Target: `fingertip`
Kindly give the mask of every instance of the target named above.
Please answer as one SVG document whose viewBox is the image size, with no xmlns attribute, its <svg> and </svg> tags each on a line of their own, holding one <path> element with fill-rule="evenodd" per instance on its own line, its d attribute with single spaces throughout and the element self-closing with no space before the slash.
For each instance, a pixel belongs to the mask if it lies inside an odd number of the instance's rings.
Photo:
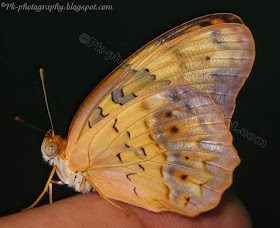
<svg viewBox="0 0 280 228">
<path fill-rule="evenodd" d="M 237 227 L 244 228 L 251 227 L 251 221 L 248 213 L 246 209 L 240 200 L 236 196 L 229 192 L 226 192 L 223 197 L 219 205 L 215 208 L 207 212 L 202 213 L 195 217 L 190 217 L 174 213 L 169 212 L 161 213 L 155 213 L 139 208 L 131 206 L 135 212 L 141 220 L 145 221 L 147 227 L 152 227 L 156 224 L 160 226 L 175 227 L 186 227 L 184 226 L 193 227 L 205 227 L 209 228 L 211 227 L 215 228 L 222 227 L 233 228 Z"/>
<path fill-rule="evenodd" d="M 65 226 L 78 226 L 115 227 L 117 223 L 125 227 L 153 227 L 157 226 L 170 227 L 212 227 L 216 228 L 221 227 L 235 227 L 246 228 L 251 226 L 249 215 L 244 206 L 238 198 L 230 193 L 226 193 L 222 198 L 221 202 L 218 207 L 208 212 L 203 213 L 195 217 L 189 217 L 170 212 L 160 213 L 156 213 L 130 205 L 115 201 L 128 213 L 125 213 L 101 198 L 98 194 L 91 193 L 68 198 L 54 203 L 16 214 L 1 218 L 0 222 L 0 226 L 22 226 L 26 227 Z"/>
</svg>

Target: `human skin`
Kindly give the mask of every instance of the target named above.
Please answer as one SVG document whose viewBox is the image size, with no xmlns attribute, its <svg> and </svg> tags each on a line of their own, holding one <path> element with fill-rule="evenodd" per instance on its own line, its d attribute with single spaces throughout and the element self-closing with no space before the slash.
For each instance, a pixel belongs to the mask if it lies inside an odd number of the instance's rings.
<svg viewBox="0 0 280 228">
<path fill-rule="evenodd" d="M 120 202 L 115 202 L 125 209 L 126 213 L 105 201 L 97 193 L 83 194 L 72 197 L 47 205 L 42 206 L 15 214 L 0 218 L 0 227 L 87 227 L 142 227 L 191 227 L 198 228 L 205 227 L 209 228 L 213 227 L 217 228 L 224 227 L 229 228 L 234 227 L 243 228 L 251 227 L 250 219 L 245 208 L 238 198 L 227 191 L 222 198 L 221 203 L 213 210 L 203 213 L 198 216 L 192 218 L 174 213 L 167 212 L 163 213 L 156 213 L 140 208 Z"/>
</svg>

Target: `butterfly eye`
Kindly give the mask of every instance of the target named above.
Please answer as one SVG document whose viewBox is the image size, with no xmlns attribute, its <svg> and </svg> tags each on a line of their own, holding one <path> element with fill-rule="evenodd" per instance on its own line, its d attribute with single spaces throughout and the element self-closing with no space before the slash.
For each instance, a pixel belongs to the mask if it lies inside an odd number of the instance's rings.
<svg viewBox="0 0 280 228">
<path fill-rule="evenodd" d="M 59 149 L 59 144 L 55 142 L 49 142 L 45 147 L 45 154 L 50 158 L 52 158 L 58 153 Z"/>
</svg>

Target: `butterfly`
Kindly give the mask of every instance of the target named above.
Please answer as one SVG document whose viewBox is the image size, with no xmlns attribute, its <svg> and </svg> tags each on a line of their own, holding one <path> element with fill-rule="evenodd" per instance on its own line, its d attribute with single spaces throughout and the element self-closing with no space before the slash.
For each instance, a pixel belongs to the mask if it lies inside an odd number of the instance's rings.
<svg viewBox="0 0 280 228">
<path fill-rule="evenodd" d="M 79 192 L 86 193 L 95 190 L 107 201 L 117 206 L 111 199 L 128 203 L 155 212 L 171 211 L 189 216 L 194 216 L 217 206 L 224 191 L 231 185 L 233 172 L 240 162 L 237 152 L 232 144 L 232 136 L 229 129 L 230 120 L 234 111 L 236 96 L 250 73 L 255 57 L 254 41 L 250 31 L 238 16 L 227 13 L 221 13 L 203 16 L 185 23 L 163 34 L 146 45 L 123 62 L 96 87 L 79 108 L 70 126 L 67 139 L 55 134 L 53 128 L 45 135 L 41 148 L 43 158 L 53 167 L 43 192 L 29 208 L 34 207 L 49 188 L 50 202 L 52 202 L 52 183 L 66 184 Z M 61 181 L 52 180 L 55 172 Z M 43 81 L 43 70 L 40 75 Z M 51 121 L 49 109 L 48 113 Z"/>
</svg>

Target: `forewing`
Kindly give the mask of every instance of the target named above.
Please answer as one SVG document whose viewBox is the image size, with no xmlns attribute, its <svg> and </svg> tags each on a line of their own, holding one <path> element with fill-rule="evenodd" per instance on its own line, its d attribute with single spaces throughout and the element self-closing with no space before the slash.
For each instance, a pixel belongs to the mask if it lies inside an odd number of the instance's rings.
<svg viewBox="0 0 280 228">
<path fill-rule="evenodd" d="M 145 46 L 130 57 L 124 62 L 114 71 L 93 91 L 80 108 L 73 121 L 70 128 L 68 138 L 68 151 L 72 148 L 77 141 L 98 122 L 117 110 L 123 105 L 134 98 L 165 86 L 174 84 L 189 85 L 206 92 L 211 95 L 214 100 L 225 114 L 225 121 L 228 126 L 231 117 L 234 110 L 236 96 L 249 74 L 254 60 L 254 42 L 251 33 L 238 16 L 230 14 L 214 14 L 196 19 L 181 25 L 160 36 Z"/>
<path fill-rule="evenodd" d="M 154 211 L 175 211 L 186 215 L 193 216 L 210 209 L 217 205 L 224 190 L 229 187 L 232 181 L 232 172 L 239 162 L 239 158 L 232 144 L 232 137 L 224 122 L 224 115 L 209 95 L 187 86 L 168 86 L 138 97 L 122 106 L 118 111 L 101 121 L 83 135 L 74 147 L 70 154 L 68 164 L 72 170 L 82 171 L 98 188 L 107 197 L 122 201 Z"/>
</svg>

